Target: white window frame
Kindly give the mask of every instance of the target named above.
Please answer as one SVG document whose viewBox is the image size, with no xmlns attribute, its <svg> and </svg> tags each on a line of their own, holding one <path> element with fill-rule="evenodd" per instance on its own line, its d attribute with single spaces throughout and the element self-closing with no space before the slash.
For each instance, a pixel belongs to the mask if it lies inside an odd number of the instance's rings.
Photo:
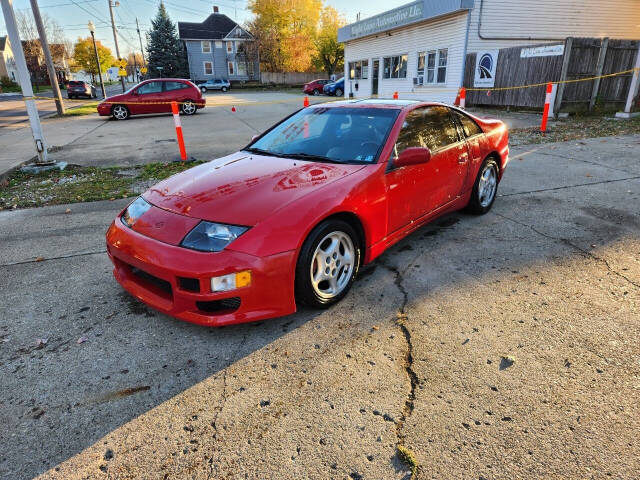
<svg viewBox="0 0 640 480">
<path fill-rule="evenodd" d="M 201 52 L 204 53 L 211 53 L 211 41 L 202 40 L 201 43 Z M 208 46 L 208 50 L 205 49 L 205 46 Z"/>
<path fill-rule="evenodd" d="M 248 76 L 247 71 L 248 70 L 246 61 L 238 61 L 240 62 L 236 62 L 236 75 L 239 76 Z M 240 66 L 243 65 L 244 65 L 244 73 L 241 73 L 240 70 Z"/>
<path fill-rule="evenodd" d="M 407 78 L 408 74 L 408 63 L 409 57 L 408 53 L 402 53 L 400 54 L 395 54 L 382 57 L 381 62 L 382 60 L 382 80 L 402 80 Z M 406 61 L 407 63 L 404 76 L 392 77 L 393 76 L 387 77 L 385 75 L 385 60 L 388 59 L 395 58 L 395 57 L 399 58 L 406 57 Z"/>
<path fill-rule="evenodd" d="M 226 51 L 229 55 L 230 54 L 234 53 L 234 46 L 233 41 L 227 41 L 226 44 Z"/>
<path fill-rule="evenodd" d="M 359 60 L 348 62 L 349 75 L 349 79 L 354 80 L 369 79 L 369 59 L 362 59 L 364 60 Z M 359 66 L 360 74 L 356 74 L 358 65 Z"/>
<path fill-rule="evenodd" d="M 211 61 L 203 61 L 203 71 L 204 75 L 209 76 L 213 76 L 214 74 L 213 62 Z M 211 73 L 207 73 L 207 65 L 208 63 L 211 67 Z"/>
<path fill-rule="evenodd" d="M 215 48 L 223 48 L 223 42 L 220 40 L 216 40 L 215 43 Z"/>
<path fill-rule="evenodd" d="M 416 74 L 418 77 L 423 76 L 423 85 L 446 85 L 447 81 L 448 59 L 448 48 L 438 48 L 418 53 L 418 60 L 416 66 Z M 421 75 L 418 69 L 419 59 L 420 55 L 424 55 L 424 69 Z M 438 81 L 438 71 L 443 68 L 445 72 L 444 80 L 441 82 Z M 442 66 L 440 65 L 441 55 L 442 52 L 446 52 L 446 63 Z M 433 67 L 429 67 L 429 56 L 434 54 L 434 62 Z M 433 77 L 430 82 L 428 78 L 430 70 L 433 72 Z"/>
<path fill-rule="evenodd" d="M 237 70 L 237 69 L 234 61 L 227 61 L 228 74 L 229 76 L 234 75 L 235 77 Z"/>
</svg>

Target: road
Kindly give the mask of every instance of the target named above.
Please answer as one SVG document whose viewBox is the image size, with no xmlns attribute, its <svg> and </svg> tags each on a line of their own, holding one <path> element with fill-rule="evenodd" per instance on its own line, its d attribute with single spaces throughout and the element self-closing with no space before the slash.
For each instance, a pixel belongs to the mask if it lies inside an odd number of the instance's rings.
<svg viewBox="0 0 640 480">
<path fill-rule="evenodd" d="M 0 479 L 21 480 L 42 474 L 42 478 L 408 479 L 411 473 L 395 454 L 398 443 L 412 450 L 419 464 L 416 479 L 636 478 L 640 467 L 640 402 L 640 322 L 640 167 L 637 156 L 640 135 L 531 146 L 515 147 L 493 211 L 477 218 L 460 212 L 440 219 L 397 244 L 364 270 L 345 300 L 327 311 L 302 310 L 285 318 L 218 329 L 199 328 L 154 312 L 125 294 L 113 279 L 104 247 L 104 231 L 125 200 L 0 212 L 0 406 Z"/>
<path fill-rule="evenodd" d="M 19 123 L 27 122 L 28 118 L 22 97 L 19 93 L 15 95 L 6 95 L 0 96 L 0 128 L 2 128 Z M 41 100 L 37 101 L 38 110 L 41 117 L 45 117 L 56 113 L 55 103 L 53 99 L 52 91 L 46 91 L 40 93 L 34 92 L 35 96 L 52 98 L 52 100 Z M 87 102 L 69 101 L 66 97 L 66 91 L 62 92 L 66 107 L 78 106 L 90 102 L 95 101 L 95 99 L 87 99 Z M 105 86 L 107 96 L 114 95 L 121 92 L 121 88 L 120 84 Z M 101 98 L 101 92 L 98 86 L 98 97 Z"/>
</svg>

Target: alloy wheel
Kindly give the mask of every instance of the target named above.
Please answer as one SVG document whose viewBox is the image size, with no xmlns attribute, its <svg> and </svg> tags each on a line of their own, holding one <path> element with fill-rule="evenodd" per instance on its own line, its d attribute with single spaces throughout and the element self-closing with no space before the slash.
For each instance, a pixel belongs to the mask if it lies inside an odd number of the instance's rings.
<svg viewBox="0 0 640 480">
<path fill-rule="evenodd" d="M 319 243 L 313 255 L 310 267 L 311 285 L 318 296 L 325 299 L 330 299 L 339 295 L 349 283 L 354 272 L 355 252 L 354 244 L 349 235 L 341 231 L 335 231 L 326 235 Z"/>
<path fill-rule="evenodd" d="M 497 173 L 493 165 L 489 163 L 482 172 L 478 185 L 478 197 L 479 203 L 482 208 L 486 208 L 493 200 L 496 192 L 497 184 Z"/>
<path fill-rule="evenodd" d="M 128 118 L 129 114 L 129 113 L 126 107 L 122 105 L 116 105 L 113 109 L 113 116 L 118 120 L 124 120 Z"/>
<path fill-rule="evenodd" d="M 183 102 L 182 107 L 182 111 L 187 115 L 191 115 L 195 113 L 197 109 L 195 103 L 189 100 L 187 100 Z"/>
</svg>

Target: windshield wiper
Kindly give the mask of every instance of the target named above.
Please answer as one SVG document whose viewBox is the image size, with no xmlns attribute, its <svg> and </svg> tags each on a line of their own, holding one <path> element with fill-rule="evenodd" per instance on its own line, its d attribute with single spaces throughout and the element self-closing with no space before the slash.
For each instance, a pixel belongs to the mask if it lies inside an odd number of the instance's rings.
<svg viewBox="0 0 640 480">
<path fill-rule="evenodd" d="M 284 155 L 279 153 L 274 152 L 263 149 L 251 147 L 243 149 L 243 150 L 248 152 L 253 153 L 272 156 L 279 157 L 284 157 Z"/>
<path fill-rule="evenodd" d="M 282 155 L 289 158 L 293 158 L 305 160 L 315 161 L 327 163 L 336 163 L 341 164 L 345 163 L 325 156 L 305 153 L 303 152 L 296 153 L 289 153 Z"/>
</svg>

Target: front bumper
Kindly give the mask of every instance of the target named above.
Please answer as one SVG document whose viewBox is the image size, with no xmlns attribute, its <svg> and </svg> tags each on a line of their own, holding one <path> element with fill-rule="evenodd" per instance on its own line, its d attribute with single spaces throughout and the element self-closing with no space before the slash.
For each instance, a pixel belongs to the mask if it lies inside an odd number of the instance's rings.
<svg viewBox="0 0 640 480">
<path fill-rule="evenodd" d="M 124 226 L 118 217 L 111 225 L 106 235 L 107 251 L 114 265 L 114 276 L 124 289 L 138 299 L 157 310 L 179 319 L 205 326 L 219 326 L 253 321 L 290 314 L 296 311 L 294 295 L 295 250 L 263 258 L 230 250 L 214 253 L 199 252 L 167 244 L 142 235 Z M 250 286 L 225 292 L 212 293 L 210 289 L 210 277 L 251 269 L 252 281 Z"/>
<path fill-rule="evenodd" d="M 107 116 L 111 114 L 111 104 L 104 103 L 100 103 L 97 107 L 98 114 L 101 116 Z"/>
</svg>

